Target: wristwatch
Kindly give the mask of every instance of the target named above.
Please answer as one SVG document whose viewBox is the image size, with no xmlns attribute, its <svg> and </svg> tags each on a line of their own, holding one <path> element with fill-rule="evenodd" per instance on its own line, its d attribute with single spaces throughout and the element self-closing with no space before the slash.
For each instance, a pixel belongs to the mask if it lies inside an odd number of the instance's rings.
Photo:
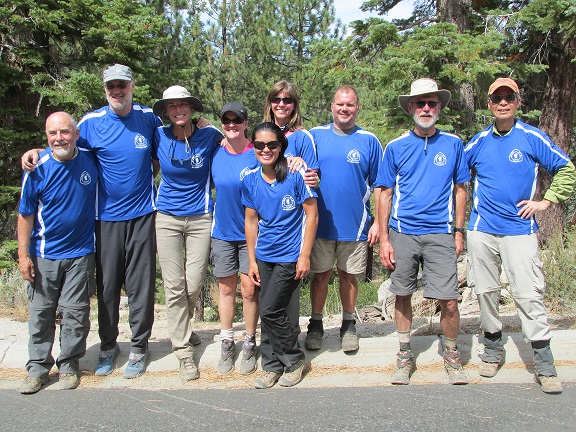
<svg viewBox="0 0 576 432">
<path fill-rule="evenodd" d="M 463 228 L 459 228 L 455 227 L 453 228 L 454 232 L 458 232 L 464 234 L 465 234 L 465 229 Z"/>
</svg>

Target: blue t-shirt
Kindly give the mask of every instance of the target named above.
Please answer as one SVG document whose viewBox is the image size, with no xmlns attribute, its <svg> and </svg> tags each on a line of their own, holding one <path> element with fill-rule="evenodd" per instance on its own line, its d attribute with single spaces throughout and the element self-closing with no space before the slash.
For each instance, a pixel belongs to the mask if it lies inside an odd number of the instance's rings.
<svg viewBox="0 0 576 432">
<path fill-rule="evenodd" d="M 80 138 L 76 145 L 94 151 L 99 173 L 99 184 L 97 202 L 97 219 L 105 221 L 127 221 L 151 213 L 156 209 L 151 158 L 153 137 L 155 129 L 162 124 L 159 118 L 153 113 L 151 108 L 141 106 L 133 103 L 131 112 L 125 116 L 118 116 L 107 106 L 88 114 L 79 122 Z"/>
<path fill-rule="evenodd" d="M 52 157 L 52 152 L 49 148 L 40 154 L 36 169 L 31 172 L 25 172 L 23 176 L 19 213 L 24 216 L 35 215 L 29 250 L 30 255 L 53 260 L 78 258 L 94 252 L 95 248 L 95 232 L 96 196 L 98 180 L 98 172 L 93 155 L 86 151 L 79 150 L 77 156 L 70 161 L 60 162 Z"/>
<path fill-rule="evenodd" d="M 223 137 L 222 133 L 212 126 L 206 127 L 201 129 L 195 128 L 192 136 L 188 138 L 189 149 L 184 141 L 178 140 L 174 137 L 171 126 L 164 126 L 156 129 L 153 157 L 159 161 L 161 169 L 161 181 L 158 189 L 157 202 L 158 211 L 175 216 L 189 216 L 206 214 L 213 212 L 213 201 L 210 191 L 210 171 L 212 154 L 218 147 Z"/>
<path fill-rule="evenodd" d="M 535 218 L 523 219 L 518 214 L 519 209 L 517 205 L 521 200 L 532 200 L 536 189 L 539 164 L 553 175 L 570 160 L 562 150 L 552 143 L 549 137 L 542 131 L 517 119 L 512 129 L 505 137 L 494 134 L 492 125 L 474 137 L 465 148 L 465 155 L 470 168 L 475 171 L 473 205 L 468 229 L 499 235 L 523 235 L 535 233 L 538 229 Z"/>
<path fill-rule="evenodd" d="M 294 157 L 301 157 L 306 163 L 308 167 L 315 170 L 318 169 L 318 163 L 316 149 L 314 139 L 309 131 L 302 129 L 296 131 L 287 137 L 288 146 L 285 152 L 285 158 Z"/>
<path fill-rule="evenodd" d="M 425 140 L 411 131 L 390 142 L 385 149 L 375 185 L 394 188 L 394 192 L 389 226 L 396 231 L 410 235 L 418 235 L 444 233 L 452 233 L 453 209 L 453 185 L 467 182 L 472 178 L 464 156 L 462 140 L 455 135 L 438 130 L 435 134 L 428 138 L 426 151 L 424 150 Z"/>
<path fill-rule="evenodd" d="M 352 134 L 344 136 L 335 133 L 333 129 L 333 123 L 314 128 L 310 131 L 316 144 L 321 182 L 317 189 L 318 195 L 318 202 L 319 222 L 316 237 L 336 241 L 354 241 L 367 240 L 367 235 L 371 224 L 370 205 L 371 188 L 376 180 L 379 164 L 382 157 L 382 148 L 379 141 L 375 135 L 362 129 L 358 125 Z"/>
<path fill-rule="evenodd" d="M 242 204 L 246 207 L 256 210 L 260 216 L 258 237 L 256 247 L 256 256 L 260 261 L 279 263 L 297 262 L 303 243 L 305 228 L 305 214 L 302 205 L 307 198 L 316 198 L 316 193 L 304 183 L 304 170 L 294 173 L 289 173 L 284 181 L 280 183 L 276 181 L 270 184 L 262 176 L 261 167 L 257 167 L 249 172 L 244 178 L 242 190 Z"/>
<path fill-rule="evenodd" d="M 241 154 L 230 154 L 224 145 L 219 147 L 214 154 L 212 160 L 212 178 L 216 191 L 216 200 L 212 232 L 212 237 L 228 241 L 245 241 L 244 223 L 245 213 L 241 200 L 241 189 L 244 176 L 251 170 L 259 165 L 254 153 L 252 144 Z"/>
</svg>

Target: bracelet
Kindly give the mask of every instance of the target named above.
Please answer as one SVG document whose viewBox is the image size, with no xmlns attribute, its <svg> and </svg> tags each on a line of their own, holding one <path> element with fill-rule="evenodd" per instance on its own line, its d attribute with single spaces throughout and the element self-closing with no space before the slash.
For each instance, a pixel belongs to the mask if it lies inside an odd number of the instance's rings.
<svg viewBox="0 0 576 432">
<path fill-rule="evenodd" d="M 454 227 L 453 230 L 454 232 L 458 232 L 464 234 L 466 230 L 464 228 L 460 228 Z"/>
</svg>

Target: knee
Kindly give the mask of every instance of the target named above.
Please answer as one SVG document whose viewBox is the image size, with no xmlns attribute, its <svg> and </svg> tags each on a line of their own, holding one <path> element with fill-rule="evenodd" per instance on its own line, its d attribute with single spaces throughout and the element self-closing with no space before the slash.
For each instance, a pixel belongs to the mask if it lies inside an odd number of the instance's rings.
<svg viewBox="0 0 576 432">
<path fill-rule="evenodd" d="M 454 316 L 458 316 L 459 312 L 458 308 L 458 304 L 457 300 L 440 300 L 439 302 L 442 309 L 443 309 L 445 314 L 449 317 Z"/>
<path fill-rule="evenodd" d="M 332 272 L 331 268 L 330 270 L 320 273 L 315 273 L 313 274 L 312 283 L 312 287 L 315 288 L 319 286 L 327 286 L 329 282 Z"/>
</svg>

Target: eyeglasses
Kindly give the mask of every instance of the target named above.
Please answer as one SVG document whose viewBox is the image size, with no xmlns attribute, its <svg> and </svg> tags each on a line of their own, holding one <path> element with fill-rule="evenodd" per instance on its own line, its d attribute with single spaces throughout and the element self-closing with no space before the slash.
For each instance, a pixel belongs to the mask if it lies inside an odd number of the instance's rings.
<svg viewBox="0 0 576 432">
<path fill-rule="evenodd" d="M 425 107 L 427 104 L 430 108 L 434 108 L 441 102 L 435 101 L 418 101 L 416 102 L 411 102 L 414 104 L 419 108 L 421 109 Z"/>
<path fill-rule="evenodd" d="M 172 139 L 169 147 L 168 155 L 170 160 L 173 161 L 178 162 L 181 164 L 188 161 L 192 159 L 193 155 L 191 154 L 191 150 L 187 138 L 185 138 L 186 152 L 186 153 L 188 157 L 184 159 L 175 158 L 176 144 L 177 141 L 174 139 Z"/>
<path fill-rule="evenodd" d="M 286 105 L 294 104 L 295 103 L 295 99 L 290 97 L 286 97 L 282 98 L 278 97 L 274 97 L 270 99 L 271 103 L 278 104 L 281 102 L 282 102 Z"/>
<path fill-rule="evenodd" d="M 115 83 L 117 84 L 111 83 L 105 83 L 105 87 L 109 90 L 113 90 L 116 88 L 123 90 L 124 89 L 128 86 L 128 83 L 122 82 L 120 83 Z"/>
<path fill-rule="evenodd" d="M 271 141 L 266 143 L 261 141 L 254 141 L 253 144 L 254 148 L 258 150 L 264 150 L 265 147 L 269 147 L 267 148 L 272 151 L 281 146 L 281 144 L 279 141 L 275 140 L 276 141 Z"/>
<path fill-rule="evenodd" d="M 227 125 L 231 123 L 238 125 L 243 123 L 246 120 L 244 120 L 239 117 L 231 118 L 222 117 L 221 119 L 222 125 Z"/>
<path fill-rule="evenodd" d="M 493 94 L 489 96 L 490 101 L 494 104 L 500 104 L 500 103 L 503 99 L 507 101 L 505 102 L 511 103 L 515 101 L 516 99 L 516 94 L 512 93 L 513 94 L 497 95 Z"/>
</svg>

